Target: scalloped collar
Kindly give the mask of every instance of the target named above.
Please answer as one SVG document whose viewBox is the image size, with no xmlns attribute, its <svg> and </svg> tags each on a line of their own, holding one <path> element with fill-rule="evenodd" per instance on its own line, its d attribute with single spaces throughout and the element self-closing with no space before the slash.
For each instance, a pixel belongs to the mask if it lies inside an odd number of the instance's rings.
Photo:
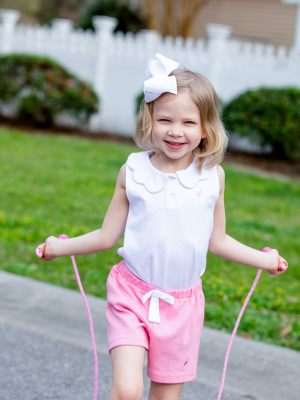
<svg viewBox="0 0 300 400">
<path fill-rule="evenodd" d="M 158 193 L 166 186 L 168 179 L 172 179 L 176 175 L 181 185 L 188 189 L 191 189 L 195 187 L 198 181 L 208 179 L 210 172 L 206 165 L 205 161 L 200 174 L 198 170 L 198 158 L 195 156 L 193 161 L 186 169 L 177 171 L 173 173 L 167 173 L 160 171 L 154 167 L 150 160 L 150 156 L 155 153 L 151 150 L 142 152 L 130 154 L 127 160 L 127 164 L 133 172 L 133 178 L 136 183 L 144 185 L 148 192 L 153 193 Z M 210 156 L 208 156 L 206 162 Z"/>
</svg>

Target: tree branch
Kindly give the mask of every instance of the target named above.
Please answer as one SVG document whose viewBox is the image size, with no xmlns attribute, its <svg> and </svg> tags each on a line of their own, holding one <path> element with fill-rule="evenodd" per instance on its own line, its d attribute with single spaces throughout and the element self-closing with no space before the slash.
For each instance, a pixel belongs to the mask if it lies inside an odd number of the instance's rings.
<svg viewBox="0 0 300 400">
<path fill-rule="evenodd" d="M 185 38 L 191 36 L 193 31 L 194 25 L 198 16 L 199 12 L 199 10 L 205 6 L 210 0 L 193 0 L 193 4 L 192 5 L 189 9 L 190 13 L 187 13 L 182 25 L 182 36 Z"/>
</svg>

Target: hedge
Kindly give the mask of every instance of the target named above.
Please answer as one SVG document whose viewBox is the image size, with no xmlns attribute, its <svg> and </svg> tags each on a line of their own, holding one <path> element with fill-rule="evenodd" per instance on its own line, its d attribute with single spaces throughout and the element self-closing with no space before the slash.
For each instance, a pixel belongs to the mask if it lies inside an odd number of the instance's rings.
<svg viewBox="0 0 300 400">
<path fill-rule="evenodd" d="M 54 117 L 58 114 L 64 113 L 72 116 L 82 122 L 86 122 L 92 114 L 98 110 L 98 97 L 89 84 L 81 81 L 57 63 L 49 58 L 20 54 L 12 54 L 0 57 L 0 104 L 11 104 L 16 110 L 20 119 L 27 123 L 39 126 L 50 127 L 53 123 Z"/>
<path fill-rule="evenodd" d="M 247 136 L 253 142 L 262 145 L 271 145 L 273 149 L 272 153 L 275 157 L 288 159 L 294 161 L 300 161 L 300 90 L 296 88 L 261 88 L 258 90 L 250 90 L 240 95 L 225 106 L 223 110 L 223 121 L 228 131 L 237 133 L 241 136 Z"/>
<path fill-rule="evenodd" d="M 126 4 L 122 4 L 119 0 L 95 0 L 88 3 L 82 7 L 78 24 L 76 25 L 80 28 L 86 29 L 90 29 L 94 30 L 92 19 L 95 16 L 101 15 L 113 17 L 117 19 L 118 21 L 115 31 L 121 31 L 124 33 L 131 32 L 136 33 L 142 29 L 147 29 L 146 21 L 142 18 L 140 14 Z"/>
</svg>

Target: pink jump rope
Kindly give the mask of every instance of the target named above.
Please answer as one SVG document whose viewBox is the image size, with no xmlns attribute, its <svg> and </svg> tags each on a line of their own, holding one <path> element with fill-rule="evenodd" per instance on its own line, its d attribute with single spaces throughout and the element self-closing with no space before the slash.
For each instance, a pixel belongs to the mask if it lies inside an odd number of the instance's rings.
<svg viewBox="0 0 300 400">
<path fill-rule="evenodd" d="M 92 318 L 88 303 L 81 283 L 79 274 L 76 265 L 75 261 L 74 256 L 71 256 L 73 266 L 77 280 L 79 288 L 83 298 L 88 315 L 93 348 L 95 364 L 95 373 L 94 392 L 94 396 L 93 400 L 97 400 L 98 382 L 98 364 L 96 347 L 94 335 L 93 325 Z M 232 343 L 237 330 L 241 319 L 245 309 L 254 290 L 256 286 L 261 273 L 263 269 L 259 269 L 251 289 L 243 305 L 238 317 L 233 331 L 231 337 L 226 354 L 224 364 L 221 384 L 217 400 L 220 400 L 222 395 L 225 380 L 227 365 Z M 45 243 L 36 248 L 36 253 L 39 258 L 43 257 L 45 249 Z M 280 265 L 281 271 L 285 271 L 288 269 L 284 261 Z M 67 235 L 63 234 L 57 238 L 64 239 L 69 239 Z M 264 252 L 268 252 L 272 248 L 267 247 L 262 250 Z"/>
</svg>

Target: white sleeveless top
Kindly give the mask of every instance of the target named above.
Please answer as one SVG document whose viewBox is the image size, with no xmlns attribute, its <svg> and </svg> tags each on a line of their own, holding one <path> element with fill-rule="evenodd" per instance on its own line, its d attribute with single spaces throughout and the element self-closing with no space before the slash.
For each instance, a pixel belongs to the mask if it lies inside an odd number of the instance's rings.
<svg viewBox="0 0 300 400">
<path fill-rule="evenodd" d="M 189 288 L 197 283 L 204 272 L 206 267 L 206 259 L 209 241 L 213 227 L 213 214 L 216 202 L 219 196 L 219 180 L 216 166 L 209 169 L 205 166 L 212 156 L 208 156 L 200 174 L 197 168 L 198 160 L 196 156 L 188 168 L 172 173 L 164 173 L 155 168 L 149 159 L 155 152 L 149 151 L 129 154 L 126 166 L 126 192 L 129 203 L 129 211 L 125 229 L 124 246 L 118 249 L 118 254 L 123 257 L 127 268 L 137 277 L 151 285 L 161 289 L 174 290 Z"/>
</svg>

